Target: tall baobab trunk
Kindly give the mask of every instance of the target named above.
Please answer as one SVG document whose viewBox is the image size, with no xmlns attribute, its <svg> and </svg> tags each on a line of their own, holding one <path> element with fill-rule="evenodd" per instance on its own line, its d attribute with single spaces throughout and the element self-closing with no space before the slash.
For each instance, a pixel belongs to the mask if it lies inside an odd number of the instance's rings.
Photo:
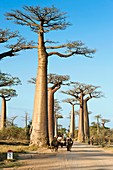
<svg viewBox="0 0 113 170">
<path fill-rule="evenodd" d="M 89 118 L 87 104 L 87 100 L 84 100 L 84 128 L 85 140 L 89 140 L 90 138 L 89 124 Z"/>
<path fill-rule="evenodd" d="M 70 127 L 70 137 L 73 138 L 74 138 L 75 132 L 75 120 L 74 109 L 74 105 L 72 103 L 72 110 L 71 114 Z"/>
<path fill-rule="evenodd" d="M 79 121 L 78 135 L 78 141 L 80 142 L 84 142 L 84 117 L 83 104 L 83 95 L 81 91 L 80 102 L 80 108 Z"/>
<path fill-rule="evenodd" d="M 41 32 L 39 33 L 38 50 L 38 70 L 36 80 L 35 98 L 34 99 L 34 109 L 32 123 L 32 127 L 30 139 L 30 144 L 33 145 L 43 146 L 47 145 L 48 139 L 48 120 L 47 97 L 47 54 L 44 45 L 44 41 L 43 32 Z"/>
<path fill-rule="evenodd" d="M 55 126 L 54 122 L 55 124 L 54 115 L 54 93 L 60 88 L 60 84 L 58 83 L 57 83 L 53 85 L 53 87 L 48 88 L 48 127 L 49 141 L 50 145 L 52 141 L 54 136 L 54 124 Z"/>
<path fill-rule="evenodd" d="M 51 146 L 52 139 L 53 141 L 54 133 L 54 94 L 51 88 L 48 88 L 48 130 L 49 134 L 48 132 L 49 136 L 49 142 Z"/>
<path fill-rule="evenodd" d="M 0 129 L 4 129 L 2 128 L 6 127 L 6 101 L 4 97 L 2 97 L 2 107 L 1 120 L 1 124 Z"/>
<path fill-rule="evenodd" d="M 58 137 L 58 119 L 56 115 L 54 115 L 54 136 L 57 137 Z"/>
</svg>

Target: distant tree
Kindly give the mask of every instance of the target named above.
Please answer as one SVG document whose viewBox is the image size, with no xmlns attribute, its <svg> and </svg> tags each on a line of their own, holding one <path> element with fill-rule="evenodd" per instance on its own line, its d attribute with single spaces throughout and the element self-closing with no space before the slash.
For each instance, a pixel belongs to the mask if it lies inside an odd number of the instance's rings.
<svg viewBox="0 0 113 170">
<path fill-rule="evenodd" d="M 16 42 L 15 43 L 15 44 L 8 45 L 4 46 L 6 47 L 10 50 L 4 51 L 6 52 L 1 52 L 0 55 L 0 60 L 4 58 L 10 56 L 8 57 L 12 57 L 16 55 L 16 53 L 22 50 L 31 49 L 33 44 L 35 43 L 32 41 L 28 43 L 27 43 L 25 39 L 20 36 L 19 35 L 17 31 L 13 32 L 9 32 L 11 31 L 8 29 L 2 30 L 4 29 L 0 29 L 0 44 L 1 44 L 5 43 L 4 44 L 13 38 L 15 39 L 17 38 Z"/>
<path fill-rule="evenodd" d="M 108 119 L 102 119 L 104 118 L 101 119 L 102 127 L 105 128 L 105 124 L 111 121 Z"/>
<path fill-rule="evenodd" d="M 73 97 L 79 101 L 80 106 L 79 121 L 78 136 L 78 141 L 83 142 L 84 140 L 84 118 L 83 105 L 83 101 L 84 93 L 83 84 L 79 83 L 73 83 L 74 85 L 73 89 L 65 91 L 62 91 L 62 93 L 73 96 Z"/>
<path fill-rule="evenodd" d="M 63 116 L 61 114 L 62 109 L 60 105 L 59 106 L 59 101 L 56 99 L 54 99 L 54 136 L 57 137 L 58 137 L 58 120 L 59 118 L 63 118 Z"/>
<path fill-rule="evenodd" d="M 6 128 L 6 102 L 10 100 L 11 100 L 12 97 L 16 97 L 17 96 L 16 91 L 17 90 L 11 89 L 1 89 L 0 92 L 0 96 L 2 99 L 2 106 L 1 121 L 1 125 L 0 129 L 4 128 L 5 126 Z"/>
<path fill-rule="evenodd" d="M 90 99 L 95 98 L 99 98 L 103 97 L 103 96 L 102 92 L 98 90 L 100 87 L 101 86 L 87 85 L 86 84 L 86 89 L 84 95 L 83 102 L 84 100 L 84 128 L 85 140 L 89 140 L 90 138 L 89 123 L 89 117 L 90 111 L 89 113 L 87 103 Z"/>
<path fill-rule="evenodd" d="M 83 55 L 87 57 L 91 57 L 91 56 L 95 51 L 96 50 L 91 50 L 86 47 L 84 47 L 84 44 L 80 41 L 69 42 L 61 45 L 53 46 L 46 46 L 47 43 L 52 43 L 52 41 L 46 40 L 45 39 L 44 35 L 50 31 L 55 30 L 64 30 L 68 25 L 69 27 L 70 23 L 66 21 L 66 14 L 61 12 L 56 8 L 53 5 L 51 8 L 47 7 L 42 8 L 38 6 L 34 7 L 30 6 L 23 6 L 24 12 L 23 12 L 19 10 L 14 10 L 10 13 L 7 13 L 6 16 L 8 20 L 12 20 L 17 24 L 19 24 L 23 26 L 29 26 L 31 30 L 38 34 L 38 47 L 37 45 L 38 53 L 38 71 L 36 79 L 36 86 L 34 104 L 34 108 L 32 126 L 32 131 L 30 139 L 30 144 L 35 145 L 42 146 L 47 145 L 47 140 L 48 142 L 47 136 L 48 132 L 46 131 L 48 130 L 47 125 L 47 116 L 48 118 L 47 109 L 47 69 L 48 57 L 51 56 L 55 55 L 59 57 L 65 58 L 69 57 L 73 55 Z M 61 49 L 61 48 L 65 50 L 64 53 L 61 53 L 55 50 Z M 53 49 L 54 51 L 49 51 Z"/>
<path fill-rule="evenodd" d="M 1 73 L 0 71 L 0 88 L 1 88 L 0 91 L 0 96 L 2 99 L 2 106 L 1 121 L 1 128 L 0 126 L 1 130 L 3 127 L 6 127 L 6 101 L 8 101 L 13 97 L 17 96 L 16 91 L 17 90 L 11 89 L 11 86 L 17 85 L 21 85 L 21 82 L 19 78 L 17 77 L 12 77 L 11 75 L 6 73 Z M 6 87 L 5 89 L 1 87 L 5 87 Z M 10 87 L 10 89 L 7 88 Z"/>
<path fill-rule="evenodd" d="M 6 121 L 6 125 L 7 127 L 16 126 L 16 124 L 14 124 L 14 120 L 19 116 L 14 116 L 10 118 Z"/>
<path fill-rule="evenodd" d="M 73 138 L 74 138 L 75 134 L 75 115 L 74 106 L 79 104 L 77 100 L 74 98 L 75 99 L 70 98 L 68 99 L 66 99 L 62 101 L 70 104 L 71 104 L 72 108 L 70 122 L 70 137 Z"/>
<path fill-rule="evenodd" d="M 92 97 L 98 98 L 102 96 L 102 93 L 100 91 L 96 91 L 97 88 L 99 88 L 99 86 L 87 85 L 83 83 L 76 82 L 72 82 L 73 86 L 74 84 L 73 89 L 65 91 L 61 91 L 65 94 L 73 96 L 75 99 L 79 101 L 80 106 L 79 121 L 78 136 L 78 140 L 82 142 L 83 141 L 84 141 L 86 137 L 87 140 L 90 136 L 89 131 L 89 119 L 88 114 L 87 101 L 92 98 L 94 98 Z"/>
<path fill-rule="evenodd" d="M 29 115 L 26 111 L 25 113 L 25 117 L 24 115 L 23 119 L 25 123 L 25 129 L 29 128 L 28 127 Z"/>
<path fill-rule="evenodd" d="M 100 124 L 101 114 L 97 114 L 99 115 L 95 115 L 96 122 L 97 128 L 97 134 L 99 134 L 99 130 Z"/>
</svg>

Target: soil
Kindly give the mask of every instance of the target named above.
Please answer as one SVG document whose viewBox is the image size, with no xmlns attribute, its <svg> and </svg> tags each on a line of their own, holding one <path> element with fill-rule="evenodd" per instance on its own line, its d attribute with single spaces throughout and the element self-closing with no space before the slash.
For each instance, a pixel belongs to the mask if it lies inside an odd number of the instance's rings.
<svg viewBox="0 0 113 170">
<path fill-rule="evenodd" d="M 67 151 L 66 147 L 61 148 L 60 146 L 57 152 L 56 152 L 51 149 L 45 149 L 47 148 L 40 149 L 37 151 L 32 152 L 25 154 L 20 154 L 18 158 L 19 167 L 7 168 L 2 169 L 5 170 L 113 170 L 113 153 L 107 152 L 109 151 L 105 151 L 101 148 L 99 148 L 96 146 L 88 145 L 84 144 L 74 143 L 73 147 L 72 147 L 71 151 Z"/>
</svg>

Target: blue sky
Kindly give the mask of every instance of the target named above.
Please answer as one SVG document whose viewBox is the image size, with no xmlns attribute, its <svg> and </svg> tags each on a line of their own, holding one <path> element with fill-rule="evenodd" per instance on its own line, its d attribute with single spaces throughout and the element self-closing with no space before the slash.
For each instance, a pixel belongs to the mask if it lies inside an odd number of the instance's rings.
<svg viewBox="0 0 113 170">
<path fill-rule="evenodd" d="M 95 121 L 94 116 L 98 114 L 102 114 L 102 118 L 110 119 L 110 123 L 105 124 L 113 129 L 113 101 L 113 89 L 112 91 L 113 83 L 113 78 L 112 74 L 113 70 L 113 9 L 112 11 L 113 4 L 113 0 L 61 0 L 36 0 L 38 1 L 28 0 L 29 1 L 23 0 L 20 1 L 16 0 L 0 0 L 0 16 L 1 20 L 0 24 L 0 28 L 4 29 L 8 28 L 12 30 L 12 31 L 19 30 L 20 34 L 28 40 L 32 40 L 37 41 L 37 35 L 30 31 L 29 27 L 23 27 L 15 24 L 11 21 L 6 21 L 4 14 L 11 11 L 11 9 L 18 9 L 22 10 L 23 5 L 34 6 L 49 7 L 53 5 L 61 10 L 61 11 L 66 12 L 68 17 L 67 20 L 73 24 L 65 30 L 61 31 L 54 31 L 46 35 L 46 38 L 63 43 L 70 40 L 80 40 L 85 43 L 86 46 L 92 49 L 97 49 L 93 59 L 86 58 L 82 56 L 75 56 L 65 59 L 59 58 L 55 56 L 49 58 L 48 71 L 50 73 L 54 73 L 62 75 L 69 75 L 72 81 L 75 81 L 83 83 L 90 84 L 97 86 L 101 86 L 101 91 L 104 93 L 105 97 L 100 99 L 93 99 L 88 102 L 89 109 L 92 113 L 90 116 L 90 122 Z M 7 103 L 7 107 L 8 117 L 19 115 L 15 121 L 18 125 L 24 126 L 23 118 L 26 112 L 29 114 L 29 118 L 32 118 L 33 105 L 34 97 L 34 86 L 26 82 L 31 78 L 36 76 L 38 62 L 37 61 L 37 50 L 28 51 L 20 52 L 19 55 L 13 58 L 6 58 L 0 61 L 0 69 L 2 72 L 9 73 L 13 76 L 17 76 L 22 80 L 22 85 L 14 88 L 17 90 L 18 96 L 14 98 L 9 102 Z M 68 127 L 69 123 L 69 119 L 66 118 L 71 110 L 71 106 L 67 104 L 61 103 L 62 109 L 63 109 L 62 113 L 65 118 L 59 121 L 64 127 Z M 62 95 L 59 90 L 54 96 L 60 101 L 61 101 L 69 96 Z M 2 45 L 1 52 L 5 50 Z"/>
</svg>

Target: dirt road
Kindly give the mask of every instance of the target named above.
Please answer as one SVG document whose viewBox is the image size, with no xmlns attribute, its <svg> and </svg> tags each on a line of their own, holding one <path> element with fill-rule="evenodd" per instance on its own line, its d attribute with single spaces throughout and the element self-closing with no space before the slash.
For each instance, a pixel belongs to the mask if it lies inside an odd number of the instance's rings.
<svg viewBox="0 0 113 170">
<path fill-rule="evenodd" d="M 22 165 L 20 168 L 20 166 L 15 168 L 4 168 L 4 170 L 113 170 L 113 153 L 107 152 L 102 149 L 99 148 L 94 146 L 76 143 L 75 143 L 72 148 L 71 152 L 66 150 L 66 148 L 59 148 L 58 152 L 53 152 L 50 150 L 46 150 L 48 149 L 41 150 L 35 153 L 34 152 L 27 154 L 21 154 L 19 158 L 19 162 L 23 164 Z"/>
</svg>

